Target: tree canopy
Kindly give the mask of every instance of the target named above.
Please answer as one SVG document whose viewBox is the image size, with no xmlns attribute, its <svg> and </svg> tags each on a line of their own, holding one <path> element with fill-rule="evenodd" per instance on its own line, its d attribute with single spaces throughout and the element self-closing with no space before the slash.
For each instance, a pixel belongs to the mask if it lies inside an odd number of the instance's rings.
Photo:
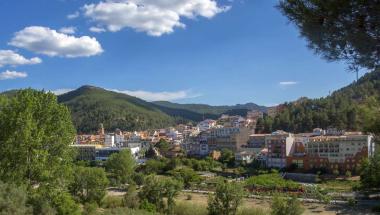
<svg viewBox="0 0 380 215">
<path fill-rule="evenodd" d="M 7 101 L 0 109 L 0 131 L 5 131 L 0 133 L 0 179 L 6 182 L 10 182 L 18 184 L 22 184 L 26 183 L 30 186 L 38 184 L 40 186 L 47 184 L 51 187 L 55 187 L 59 188 L 68 183 L 71 165 L 73 158 L 73 151 L 69 145 L 74 141 L 75 131 L 71 121 L 71 117 L 69 111 L 64 105 L 58 104 L 56 96 L 50 93 L 28 89 L 19 91 L 16 95 Z"/>
<path fill-rule="evenodd" d="M 123 183 L 121 184 L 127 183 L 127 182 L 132 180 L 132 174 L 134 173 L 134 169 L 136 164 L 135 160 L 132 155 L 130 150 L 129 149 L 125 149 L 117 153 L 115 153 L 110 156 L 106 163 L 106 165 L 107 171 L 111 173 L 111 176 L 115 179 L 118 184 Z"/>
<path fill-rule="evenodd" d="M 358 0 L 338 0 L 334 1 L 316 0 L 281 0 L 278 7 L 284 15 L 288 17 L 291 22 L 295 24 L 300 31 L 302 37 L 306 38 L 311 49 L 328 60 L 334 61 L 337 60 L 343 60 L 349 63 L 351 69 L 356 69 L 359 67 L 370 69 L 378 68 L 380 64 L 380 17 L 379 13 L 380 9 L 380 2 L 376 0 L 370 0 L 366 1 Z"/>
</svg>

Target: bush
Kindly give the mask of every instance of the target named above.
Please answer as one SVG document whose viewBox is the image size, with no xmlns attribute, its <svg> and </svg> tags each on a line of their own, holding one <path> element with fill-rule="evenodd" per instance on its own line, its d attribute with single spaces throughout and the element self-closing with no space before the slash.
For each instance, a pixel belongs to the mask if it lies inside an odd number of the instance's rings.
<svg viewBox="0 0 380 215">
<path fill-rule="evenodd" d="M 98 208 L 98 207 L 97 203 L 86 203 L 84 206 L 83 211 L 83 215 L 92 215 L 96 214 L 96 212 Z"/>
<path fill-rule="evenodd" d="M 241 205 L 244 194 L 244 190 L 242 186 L 236 182 L 230 183 L 226 181 L 223 181 L 219 182 L 216 188 L 214 195 L 210 195 L 209 198 L 208 203 L 208 207 L 209 215 L 217 215 L 221 214 L 226 215 L 232 215 L 236 214 L 238 207 Z"/>
<path fill-rule="evenodd" d="M 357 203 L 357 202 L 354 198 L 350 197 L 347 201 L 347 202 L 350 207 L 354 207 Z"/>
<path fill-rule="evenodd" d="M 271 212 L 272 215 L 300 215 L 302 214 L 304 210 L 301 205 L 301 204 L 297 198 L 296 197 L 288 198 L 280 197 L 277 195 L 273 198 L 271 208 L 272 211 Z"/>
<path fill-rule="evenodd" d="M 187 200 L 192 200 L 192 195 L 190 194 L 187 195 Z"/>
<path fill-rule="evenodd" d="M 130 185 L 127 190 L 126 194 L 124 195 L 123 202 L 124 206 L 129 207 L 127 208 L 132 208 L 134 209 L 139 208 L 139 199 L 138 194 L 136 190 L 136 186 L 132 185 Z"/>
<path fill-rule="evenodd" d="M 19 188 L 14 185 L 7 184 L 0 182 L 0 214 L 31 214 L 31 209 L 26 203 L 27 199 L 27 195 L 25 190 L 21 188 Z"/>
<path fill-rule="evenodd" d="M 123 198 L 116 196 L 108 196 L 104 198 L 101 202 L 102 209 L 103 208 L 116 208 L 125 206 L 123 204 Z"/>
<path fill-rule="evenodd" d="M 347 178 L 351 178 L 352 175 L 351 171 L 346 171 L 345 176 Z"/>
<path fill-rule="evenodd" d="M 157 211 L 156 206 L 154 204 L 150 203 L 145 199 L 141 202 L 141 203 L 139 207 L 141 209 L 149 212 L 153 212 Z"/>
</svg>

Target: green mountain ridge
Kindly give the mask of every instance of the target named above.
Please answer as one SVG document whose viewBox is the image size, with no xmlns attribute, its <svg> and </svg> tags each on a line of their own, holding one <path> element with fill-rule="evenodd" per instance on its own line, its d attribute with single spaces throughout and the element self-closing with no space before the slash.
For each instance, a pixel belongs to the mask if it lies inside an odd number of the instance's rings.
<svg viewBox="0 0 380 215">
<path fill-rule="evenodd" d="M 351 131 L 359 130 L 366 131 L 371 124 L 375 122 L 380 112 L 380 69 L 379 69 L 366 74 L 357 81 L 332 93 L 330 96 L 313 99 L 303 98 L 294 102 L 286 103 L 280 106 L 280 112 L 274 117 L 266 117 L 258 122 L 258 128 L 257 132 L 268 132 L 279 129 L 291 132 L 309 132 L 314 128 L 323 128 L 334 127 L 340 129 Z"/>
<path fill-rule="evenodd" d="M 255 104 L 251 103 L 243 105 L 229 106 L 214 106 L 199 104 L 179 104 L 168 102 L 148 102 L 138 98 L 124 94 L 106 90 L 99 87 L 85 85 L 75 90 L 58 96 L 58 101 L 68 106 L 72 114 L 74 124 L 79 132 L 93 132 L 97 130 L 100 123 L 103 123 L 106 129 L 112 131 L 118 128 L 124 130 L 140 130 L 161 128 L 174 125 L 177 123 L 197 122 L 207 118 L 217 119 L 220 115 L 225 113 L 245 115 L 248 110 L 254 109 L 265 110 L 265 107 L 259 106 Z"/>
<path fill-rule="evenodd" d="M 222 114 L 239 115 L 245 116 L 248 110 L 258 110 L 266 112 L 267 108 L 253 103 L 241 104 L 230 106 L 215 106 L 203 104 L 180 104 L 166 101 L 148 102 L 135 97 L 93 86 L 83 86 L 75 90 L 58 96 L 58 101 L 68 106 L 71 112 L 74 124 L 79 132 L 96 132 L 101 122 L 109 132 L 117 128 L 129 131 L 162 128 L 180 123 L 197 122 L 207 118 L 216 119 Z M 380 98 L 380 70 L 367 73 L 356 82 L 355 82 L 334 92 L 329 96 L 313 99 L 303 97 L 298 100 L 280 105 L 280 112 L 273 118 L 266 115 L 263 119 L 258 121 L 257 132 L 270 132 L 279 129 L 292 132 L 308 132 L 317 127 L 323 128 L 334 127 L 347 130 L 365 130 L 375 118 L 379 116 Z M 8 97 L 14 96 L 18 90 L 14 90 L 1 93 Z"/>
</svg>

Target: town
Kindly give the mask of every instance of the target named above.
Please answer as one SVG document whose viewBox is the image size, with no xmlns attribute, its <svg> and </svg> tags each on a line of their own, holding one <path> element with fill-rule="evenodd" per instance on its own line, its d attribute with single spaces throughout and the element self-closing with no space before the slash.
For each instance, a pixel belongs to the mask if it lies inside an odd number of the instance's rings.
<svg viewBox="0 0 380 215">
<path fill-rule="evenodd" d="M 78 148 L 79 152 L 78 159 L 89 161 L 105 161 L 109 156 L 122 150 L 128 148 L 141 165 L 146 161 L 145 153 L 151 148 L 155 148 L 156 144 L 162 141 L 169 143 L 169 148 L 165 151 L 154 150 L 157 155 L 171 158 L 185 156 L 197 158 L 204 158 L 210 155 L 215 161 L 219 159 L 223 150 L 229 150 L 234 153 L 236 165 L 243 164 L 257 163 L 266 168 L 274 168 L 301 173 L 315 173 L 319 172 L 339 175 L 350 174 L 357 174 L 363 159 L 373 156 L 375 147 L 373 135 L 355 131 L 344 131 L 331 128 L 324 130 L 317 127 L 309 133 L 292 134 L 281 130 L 269 134 L 255 133 L 256 123 L 265 113 L 258 111 L 249 111 L 246 117 L 223 115 L 217 120 L 206 119 L 194 126 L 181 124 L 174 127 L 145 131 L 128 132 L 117 130 L 112 133 L 106 133 L 103 124 L 99 125 L 99 130 L 97 134 L 85 134 L 77 135 L 77 140 L 72 146 Z"/>
</svg>

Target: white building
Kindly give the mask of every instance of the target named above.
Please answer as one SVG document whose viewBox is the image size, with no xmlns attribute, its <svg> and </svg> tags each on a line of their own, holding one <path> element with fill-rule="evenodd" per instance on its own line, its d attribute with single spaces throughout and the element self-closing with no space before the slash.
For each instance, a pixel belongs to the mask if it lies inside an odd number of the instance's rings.
<svg viewBox="0 0 380 215">
<path fill-rule="evenodd" d="M 113 147 L 117 146 L 115 144 L 115 135 L 111 134 L 107 134 L 106 136 L 105 134 L 105 140 L 104 145 L 107 147 Z"/>
<path fill-rule="evenodd" d="M 209 130 L 210 129 L 215 127 L 216 125 L 216 121 L 214 120 L 208 119 L 203 121 L 199 123 L 198 123 L 197 127 L 198 127 L 200 132 Z"/>
</svg>

